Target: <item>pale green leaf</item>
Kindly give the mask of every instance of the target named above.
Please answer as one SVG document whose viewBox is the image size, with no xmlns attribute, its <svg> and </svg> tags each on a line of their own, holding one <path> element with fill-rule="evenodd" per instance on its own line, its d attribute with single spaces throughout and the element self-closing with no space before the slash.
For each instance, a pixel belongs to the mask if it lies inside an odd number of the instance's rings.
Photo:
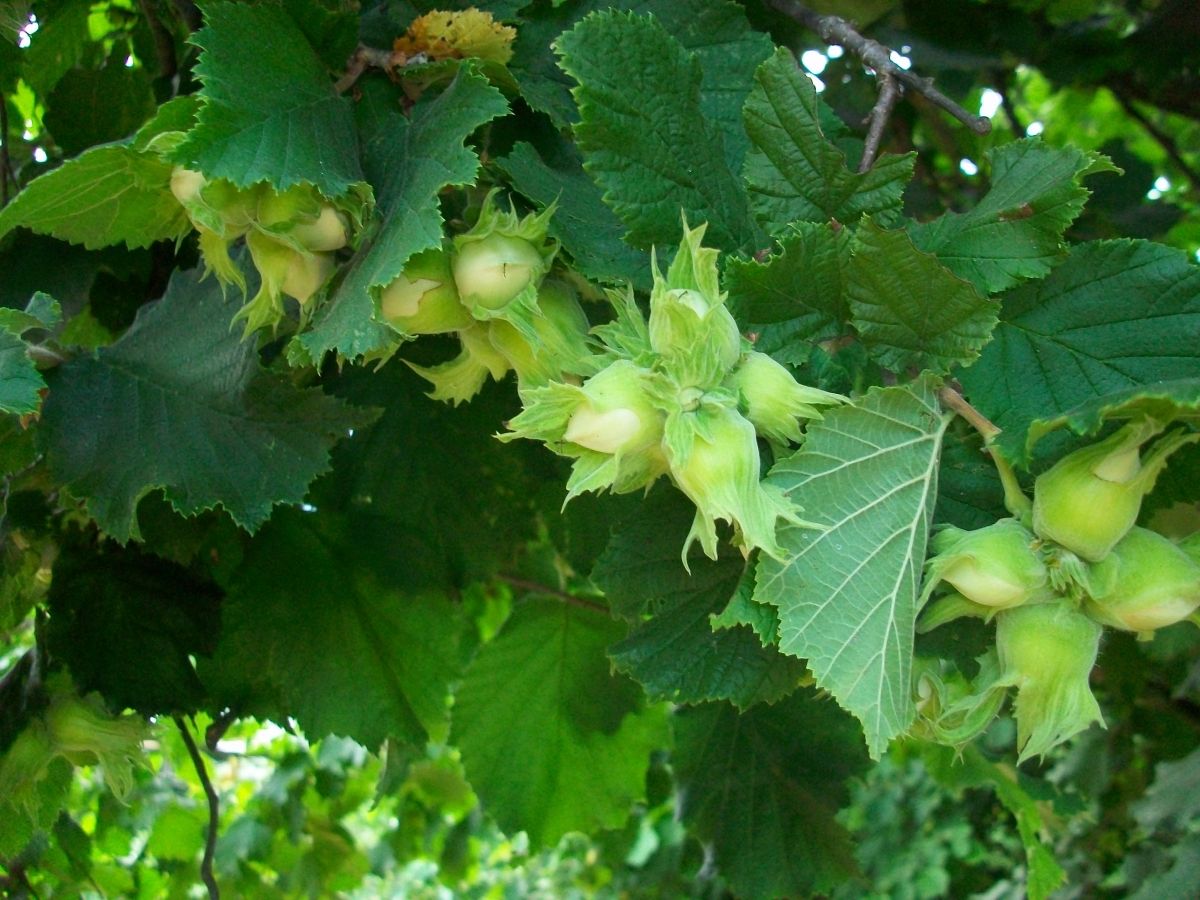
<svg viewBox="0 0 1200 900">
<path fill-rule="evenodd" d="M 500 634 L 478 652 L 456 693 L 452 730 L 469 780 L 487 810 L 506 832 L 525 830 L 535 846 L 551 845 L 569 830 L 589 832 L 623 825 L 634 802 L 643 797 L 650 753 L 670 741 L 663 706 L 644 707 L 637 683 L 611 673 L 605 649 L 622 635 L 623 627 L 603 614 L 547 599 L 531 599 L 519 605 Z"/>
<path fill-rule="evenodd" d="M 363 99 L 359 114 L 365 172 L 376 190 L 378 228 L 350 264 L 328 303 L 317 311 L 313 329 L 297 338 L 293 345 L 316 364 L 331 349 L 350 359 L 379 350 L 395 338 L 389 327 L 375 320 L 376 302 L 372 297 L 399 275 L 410 256 L 422 250 L 439 246 L 443 238 L 443 223 L 437 196 L 445 186 L 469 184 L 475 179 L 479 164 L 476 154 L 463 143 L 480 126 L 508 111 L 502 95 L 470 67 L 463 67 L 443 93 L 418 103 L 406 118 L 396 107 L 394 93 L 388 85 L 378 86 Z"/>
<path fill-rule="evenodd" d="M 1081 244 L 1046 279 L 1017 288 L 1004 296 L 1000 324 L 977 364 L 959 375 L 969 400 L 1003 430 L 999 443 L 1010 459 L 1024 459 L 1027 430 L 1033 421 L 1065 415 L 1072 409 L 1118 391 L 1196 376 L 1200 363 L 1200 270 L 1179 250 L 1144 241 L 1117 240 Z"/>
<path fill-rule="evenodd" d="M 193 71 L 203 84 L 203 102 L 195 126 L 173 153 L 175 160 L 212 178 L 225 178 L 242 187 L 264 180 L 280 190 L 303 181 L 314 185 L 328 197 L 339 197 L 363 179 L 351 99 L 336 92 L 333 80 L 296 21 L 281 7 L 274 5 L 213 2 L 204 5 L 205 27 L 190 39 L 203 51 Z"/>
<path fill-rule="evenodd" d="M 938 408 L 935 379 L 925 377 L 909 385 L 873 390 L 853 404 L 828 411 L 822 421 L 810 424 L 803 449 L 773 467 L 768 480 L 784 489 L 818 527 L 787 526 L 779 532 L 788 560 L 760 559 L 755 599 L 779 607 L 781 650 L 806 659 L 819 685 L 862 721 L 872 757 L 881 755 L 890 739 L 906 731 L 915 713 L 911 693 L 913 638 L 922 568 L 937 489 L 938 462 L 943 433 L 949 420 Z"/>
<path fill-rule="evenodd" d="M 966 213 L 947 212 L 931 222 L 911 225 L 908 230 L 917 248 L 936 255 L 951 271 L 976 285 L 981 292 L 992 293 L 1010 288 L 1022 280 L 1043 277 L 1066 252 L 1062 242 L 1063 233 L 1079 214 L 1090 193 L 1079 184 L 1083 176 L 1099 172 L 1120 172 L 1103 157 L 1071 147 L 1053 148 L 1033 138 L 1003 145 L 988 152 L 991 180 L 989 190 L 975 207 Z"/>
<path fill-rule="evenodd" d="M 753 145 L 746 158 L 744 171 L 753 211 L 765 228 L 773 234 L 781 233 L 787 225 L 800 220 L 823 222 L 833 219 L 847 224 L 857 221 L 863 214 L 885 214 L 899 211 L 903 190 L 912 174 L 914 155 L 885 155 L 866 173 L 851 172 L 841 151 L 829 142 L 822 130 L 819 99 L 813 85 L 789 51 L 781 48 L 757 70 L 755 86 L 744 107 L 745 127 Z"/>
<path fill-rule="evenodd" d="M 723 703 L 683 709 L 675 716 L 676 749 L 671 758 L 680 788 L 680 817 L 711 850 L 716 867 L 738 896 L 753 898 L 797 897 L 829 892 L 856 872 L 849 835 L 834 817 L 849 798 L 845 780 L 864 771 L 867 761 L 853 719 L 811 691 L 802 691 L 772 706 L 760 706 L 740 714 Z"/>
<path fill-rule="evenodd" d="M 853 255 L 846 273 L 846 297 L 855 326 L 873 358 L 885 367 L 899 372 L 911 368 L 945 373 L 952 365 L 968 365 L 977 358 L 996 326 L 999 302 L 981 296 L 972 284 L 951 273 L 934 256 L 917 250 L 905 231 L 885 231 L 869 220 L 859 228 L 852 245 Z"/>
<path fill-rule="evenodd" d="M 625 239 L 637 247 L 677 243 L 681 232 L 680 210 L 692 224 L 709 223 L 708 240 L 726 250 L 756 246 L 761 240 L 749 217 L 746 193 L 727 163 L 724 137 L 718 125 L 707 117 L 701 103 L 701 63 L 653 18 L 612 11 L 590 15 L 556 41 L 562 68 L 580 83 L 573 91 L 582 119 L 574 129 L 589 172 L 605 192 L 605 200 L 629 229 Z"/>
<path fill-rule="evenodd" d="M 29 183 L 0 213 L 0 237 L 20 226 L 92 249 L 124 242 L 129 248 L 147 247 L 155 241 L 177 239 L 192 229 L 184 210 L 168 189 L 172 167 L 155 156 L 142 154 L 126 146 L 110 145 L 93 148 Z"/>
<path fill-rule="evenodd" d="M 160 487 L 176 510 L 188 516 L 221 504 L 242 527 L 253 529 L 265 522 L 274 504 L 301 501 L 311 480 L 328 468 L 329 448 L 350 428 L 370 418 L 313 388 L 303 389 L 261 370 L 253 342 L 244 342 L 228 323 L 241 302 L 240 296 L 225 296 L 214 278 L 201 282 L 197 271 L 176 273 L 162 301 L 142 308 L 133 326 L 113 345 L 59 366 L 48 379 L 50 391 L 42 412 L 41 437 L 52 472 L 80 498 L 104 531 L 121 541 L 140 536 L 135 514 L 139 498 Z"/>
</svg>

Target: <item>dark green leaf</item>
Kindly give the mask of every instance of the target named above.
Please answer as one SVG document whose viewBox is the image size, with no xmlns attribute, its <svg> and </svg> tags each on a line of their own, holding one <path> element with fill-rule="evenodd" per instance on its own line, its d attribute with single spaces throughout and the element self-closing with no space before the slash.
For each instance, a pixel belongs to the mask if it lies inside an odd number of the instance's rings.
<svg viewBox="0 0 1200 900">
<path fill-rule="evenodd" d="M 890 213 L 899 210 L 902 192 L 912 174 L 914 155 L 897 156 L 885 155 L 866 173 L 851 172 L 841 151 L 828 141 L 822 130 L 819 99 L 809 77 L 799 69 L 790 51 L 780 48 L 760 66 L 755 76 L 756 86 L 745 103 L 745 126 L 753 146 L 746 158 L 745 176 L 754 213 L 766 229 L 776 235 L 798 220 L 825 222 L 832 219 L 848 224 L 857 221 L 862 215 Z"/>
<path fill-rule="evenodd" d="M 448 599 L 433 593 L 413 594 L 397 589 L 395 582 L 403 577 L 404 555 L 392 555 L 392 530 L 379 531 L 369 519 L 347 519 L 332 513 L 282 510 L 251 544 L 231 583 L 222 614 L 222 637 L 210 665 L 201 667 L 201 677 L 220 705 L 282 721 L 292 715 L 311 738 L 332 734 L 347 736 L 375 750 L 389 735 L 420 743 L 429 734 L 444 741 L 449 683 L 460 674 L 462 619 Z"/>
<path fill-rule="evenodd" d="M 214 279 L 201 282 L 198 272 L 176 273 L 163 300 L 142 309 L 130 330 L 112 346 L 59 367 L 49 380 L 51 392 L 44 406 L 41 435 L 53 473 L 86 501 L 88 510 L 104 530 L 121 541 L 139 537 L 135 508 L 140 497 L 160 487 L 177 511 L 190 515 L 221 504 L 241 526 L 252 530 L 264 522 L 275 504 L 300 502 L 313 478 L 327 469 L 329 448 L 352 427 L 370 419 L 316 389 L 301 389 L 260 369 L 253 345 L 228 326 L 241 298 L 225 295 Z"/>
<path fill-rule="evenodd" d="M 1175 380 L 1128 388 L 1092 399 L 1053 418 L 1036 420 L 1030 425 L 1026 448 L 1029 453 L 1039 440 L 1052 431 L 1066 427 L 1077 434 L 1085 436 L 1096 433 L 1108 420 L 1151 417 L 1165 424 L 1182 419 L 1193 421 L 1200 420 L 1200 378 L 1183 378 Z"/>
<path fill-rule="evenodd" d="M 44 635 L 50 652 L 67 666 L 81 692 L 99 691 L 113 710 L 129 707 L 147 715 L 193 712 L 204 700 L 204 691 L 189 655 L 211 655 L 219 632 L 220 591 L 178 565 L 129 549 L 106 544 L 96 547 L 66 547 L 55 562 L 48 604 L 50 616 Z"/>
<path fill-rule="evenodd" d="M 127 67 L 112 59 L 101 69 L 72 69 L 65 74 L 46 101 L 48 108 L 43 121 L 66 156 L 75 155 L 94 145 L 123 139 L 134 133 L 155 111 L 156 105 L 149 78 L 144 68 Z"/>
<path fill-rule="evenodd" d="M 194 71 L 204 84 L 197 124 L 173 153 L 176 160 L 211 177 L 225 178 L 242 187 L 264 180 L 279 190 L 307 181 L 329 197 L 338 197 L 363 180 L 353 108 L 348 97 L 337 94 L 328 71 L 293 18 L 281 6 L 213 2 L 204 6 L 206 27 L 191 38 L 202 52 Z"/>
<path fill-rule="evenodd" d="M 681 793 L 680 817 L 703 840 L 711 844 L 717 868 L 739 897 L 760 898 L 810 895 L 829 891 L 856 872 L 849 836 L 834 817 L 848 798 L 846 780 L 864 770 L 867 763 L 855 723 L 832 703 L 805 690 L 772 706 L 760 706 L 741 714 L 721 703 L 681 710 L 675 718 L 676 750 L 672 757 Z"/>
<path fill-rule="evenodd" d="M 637 247 L 677 243 L 681 232 L 680 210 L 692 224 L 709 223 L 708 241 L 726 250 L 755 246 L 761 241 L 751 223 L 744 189 L 728 166 L 723 131 L 706 116 L 701 100 L 701 62 L 653 18 L 615 12 L 593 13 L 557 40 L 562 68 L 580 83 L 573 92 L 582 116 L 575 130 L 588 169 L 605 193 L 605 199 L 628 228 L 627 241 Z"/>
<path fill-rule="evenodd" d="M 984 349 L 979 361 L 959 376 L 970 401 L 1003 430 L 999 443 L 1010 459 L 1024 460 L 1026 434 L 1032 422 L 1061 415 L 1076 407 L 1115 392 L 1195 376 L 1200 360 L 1200 270 L 1178 250 L 1150 242 L 1121 240 L 1081 244 L 1045 280 L 1023 286 L 1006 294 L 994 340 Z"/>
<path fill-rule="evenodd" d="M 854 324 L 873 358 L 885 367 L 900 372 L 913 369 L 945 373 L 952 365 L 968 365 L 977 358 L 996 326 L 999 303 L 981 296 L 971 284 L 952 274 L 931 255 L 917 250 L 905 231 L 885 231 L 869 220 L 856 233 L 852 247 L 853 255 L 846 273 L 846 297 Z"/>
<path fill-rule="evenodd" d="M 1008 289 L 1024 279 L 1043 277 L 1066 251 L 1062 244 L 1063 233 L 1080 212 L 1089 194 L 1079 183 L 1084 176 L 1100 172 L 1120 172 L 1102 156 L 1072 148 L 1054 148 L 1033 139 L 1006 144 L 989 152 L 992 181 L 988 192 L 971 211 L 961 214 L 950 212 L 928 223 L 910 225 L 909 232 L 917 248 L 936 255 L 951 271 L 976 285 L 984 294 Z"/>
</svg>

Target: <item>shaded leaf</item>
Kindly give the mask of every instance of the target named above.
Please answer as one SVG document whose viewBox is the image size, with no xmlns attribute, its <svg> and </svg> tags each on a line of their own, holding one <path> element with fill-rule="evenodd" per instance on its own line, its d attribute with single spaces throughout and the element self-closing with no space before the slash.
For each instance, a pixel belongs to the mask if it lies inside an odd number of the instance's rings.
<svg viewBox="0 0 1200 900">
<path fill-rule="evenodd" d="M 57 368 L 49 378 L 50 394 L 44 404 L 41 437 L 53 474 L 81 498 L 102 529 L 121 541 L 141 537 L 135 517 L 138 499 L 160 487 L 176 510 L 188 516 L 221 505 L 242 527 L 253 530 L 266 520 L 274 504 L 300 502 L 313 478 L 328 468 L 329 449 L 350 428 L 370 418 L 315 389 L 299 389 L 283 378 L 262 372 L 253 343 L 245 342 L 228 326 L 241 298 L 224 295 L 214 279 L 201 283 L 197 271 L 175 273 L 164 299 L 141 309 L 133 326 L 114 344 Z"/>
</svg>

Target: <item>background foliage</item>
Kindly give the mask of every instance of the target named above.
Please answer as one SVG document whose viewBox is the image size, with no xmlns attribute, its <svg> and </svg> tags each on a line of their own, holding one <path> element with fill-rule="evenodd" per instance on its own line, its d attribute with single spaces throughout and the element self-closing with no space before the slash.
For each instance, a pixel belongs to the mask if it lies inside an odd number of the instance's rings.
<svg viewBox="0 0 1200 900">
<path fill-rule="evenodd" d="M 889 117 L 880 160 L 856 172 L 876 83 L 853 52 L 827 44 L 771 1 L 475 2 L 515 29 L 512 59 L 428 61 L 339 83 L 357 46 L 389 49 L 419 14 L 468 2 L 48 0 L 0 3 L 0 234 L 0 752 L 27 733 L 59 689 L 154 723 L 128 793 L 115 797 L 95 754 L 56 757 L 31 808 L 0 797 L 0 890 L 15 896 L 191 896 L 209 869 L 228 896 L 1050 896 L 1190 897 L 1200 859 L 1200 637 L 1184 622 L 1145 642 L 1111 632 L 1091 681 L 1107 721 L 1018 770 L 1007 714 L 962 753 L 912 739 L 911 667 L 936 656 L 969 666 L 989 638 L 979 622 L 911 637 L 927 534 L 935 523 L 977 528 L 1005 515 L 1001 486 L 976 434 L 937 405 L 938 377 L 950 375 L 1003 432 L 999 444 L 1030 478 L 1078 439 L 1059 431 L 1027 448 L 1029 426 L 1069 413 L 1078 433 L 1100 425 L 1087 406 L 1170 379 L 1169 401 L 1193 409 L 1200 370 L 1200 21 L 1190 0 L 825 0 L 812 8 L 846 17 L 993 127 L 980 136 L 910 90 Z M 511 378 L 458 407 L 433 401 L 412 369 L 453 356 L 449 338 L 399 343 L 372 300 L 413 255 L 470 226 L 490 185 L 506 186 L 523 210 L 557 205 L 549 227 L 584 297 L 601 300 L 598 285 L 650 289 L 650 249 L 665 263 L 680 239 L 680 209 L 722 253 L 723 283 L 738 322 L 805 381 L 858 398 L 809 429 L 804 451 L 774 466 L 769 483 L 804 494 L 807 516 L 831 527 L 836 540 L 784 527 L 789 563 L 762 558 L 755 572 L 733 547 L 679 564 L 693 508 L 663 482 L 646 495 L 582 495 L 562 510 L 567 468 L 540 445 L 492 440 L 521 407 Z M 375 213 L 321 303 L 248 340 L 230 322 L 244 298 L 201 274 L 192 224 L 166 187 L 175 162 L 242 184 L 314 184 L 330 198 L 370 188 Z M 1196 530 L 1200 451 L 1183 449 L 1145 506 L 1143 520 L 1176 537 Z M 207 797 L 183 731 L 199 744 L 219 802 L 213 846 Z M 821 579 L 878 545 L 865 574 L 847 586 Z M 186 130 L 164 159 L 156 139 Z M 889 497 L 879 518 L 861 498 Z"/>
</svg>

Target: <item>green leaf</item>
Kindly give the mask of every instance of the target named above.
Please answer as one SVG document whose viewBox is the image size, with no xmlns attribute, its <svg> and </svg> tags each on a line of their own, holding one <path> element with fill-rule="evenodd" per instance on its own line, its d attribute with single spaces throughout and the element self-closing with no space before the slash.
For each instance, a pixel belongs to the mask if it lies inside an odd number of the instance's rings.
<svg viewBox="0 0 1200 900">
<path fill-rule="evenodd" d="M 384 348 L 395 338 L 390 328 L 375 320 L 376 301 L 373 297 L 401 273 L 406 262 L 416 252 L 441 245 L 444 227 L 437 196 L 444 187 L 473 183 L 479 167 L 477 155 L 463 143 L 477 128 L 508 111 L 502 94 L 468 66 L 464 66 L 444 92 L 415 106 L 407 118 L 398 111 L 391 86 L 381 85 L 363 100 L 360 110 L 364 166 L 376 193 L 376 209 L 380 222 L 375 236 L 361 248 L 329 302 L 315 313 L 313 330 L 298 337 L 292 346 L 316 363 L 331 349 L 350 359 Z"/>
<path fill-rule="evenodd" d="M 566 831 L 617 828 L 626 821 L 633 803 L 643 797 L 650 753 L 670 741 L 663 706 L 643 707 L 640 690 L 634 682 L 611 673 L 604 649 L 622 636 L 622 626 L 601 614 L 548 599 L 532 599 L 519 605 L 499 636 L 483 647 L 470 665 L 455 698 L 453 733 L 470 783 L 503 831 L 526 830 L 534 846 L 553 845 Z"/>
<path fill-rule="evenodd" d="M 936 507 L 938 522 L 954 525 L 965 530 L 973 530 L 987 526 L 1009 515 L 1004 505 L 1002 488 L 996 467 L 983 447 L 979 433 L 960 422 L 948 429 L 944 442 L 939 475 L 939 493 Z"/>
<path fill-rule="evenodd" d="M 672 760 L 680 790 L 680 819 L 711 847 L 717 869 L 737 895 L 750 898 L 805 896 L 832 891 L 856 872 L 849 836 L 834 816 L 849 798 L 845 780 L 865 770 L 866 761 L 854 722 L 831 704 L 804 690 L 772 706 L 760 706 L 740 714 L 727 705 L 713 704 L 680 710 L 675 717 L 676 747 Z"/>
<path fill-rule="evenodd" d="M 652 18 L 616 12 L 593 13 L 557 40 L 562 68 L 580 83 L 573 91 L 582 117 L 574 132 L 585 157 L 585 167 L 605 192 L 605 200 L 628 227 L 627 241 L 637 247 L 677 243 L 681 232 L 680 209 L 690 223 L 709 222 L 708 239 L 726 251 L 760 244 L 760 238 L 750 220 L 745 192 L 727 163 L 724 134 L 706 115 L 701 100 L 702 69 L 699 60 Z"/>
<path fill-rule="evenodd" d="M 744 105 L 745 127 L 753 145 L 746 158 L 744 173 L 754 213 L 767 230 L 776 235 L 796 220 L 851 223 L 868 214 L 888 214 L 899 210 L 903 189 L 911 177 L 915 154 L 882 156 L 866 174 L 849 171 L 844 154 L 829 141 L 821 129 L 820 101 L 808 76 L 800 70 L 790 51 L 778 47 L 774 55 L 760 66 L 755 76 L 756 86 Z"/>
<path fill-rule="evenodd" d="M 196 124 L 173 153 L 175 160 L 212 178 L 221 177 L 243 187 L 264 180 L 280 191 L 297 183 L 311 183 L 328 197 L 338 197 L 363 180 L 353 108 L 349 98 L 338 94 L 329 73 L 293 18 L 280 6 L 214 2 L 204 6 L 206 27 L 190 38 L 202 51 L 194 70 L 203 85 L 203 103 Z"/>
<path fill-rule="evenodd" d="M 938 408 L 935 379 L 925 377 L 907 386 L 873 390 L 853 404 L 828 411 L 822 421 L 809 425 L 803 449 L 773 467 L 768 479 L 785 490 L 819 528 L 784 527 L 779 538 L 790 558 L 786 563 L 760 558 L 755 599 L 780 608 L 780 650 L 807 659 L 818 684 L 862 721 L 872 757 L 881 755 L 890 739 L 906 731 L 915 713 L 911 693 L 913 637 L 921 574 L 937 488 L 938 460 L 943 433 L 949 420 Z"/>
<path fill-rule="evenodd" d="M 629 281 L 647 292 L 650 287 L 650 262 L 646 252 L 635 250 L 623 241 L 624 226 L 611 210 L 603 204 L 601 191 L 585 173 L 573 147 L 565 143 L 561 146 L 562 156 L 552 164 L 542 159 L 531 143 L 519 142 L 498 164 L 509 177 L 516 190 L 543 208 L 558 203 L 549 224 L 549 233 L 561 242 L 579 272 L 590 279 L 611 283 Z"/>
<path fill-rule="evenodd" d="M 959 375 L 969 400 L 1003 430 L 998 443 L 1011 460 L 1025 460 L 1026 431 L 1034 420 L 1054 418 L 1088 402 L 1124 389 L 1195 377 L 1200 360 L 1200 270 L 1180 251 L 1150 242 L 1122 240 L 1081 244 L 1045 280 L 1019 287 L 1005 295 L 1000 323 L 993 340 L 984 350 L 977 364 Z"/>
<path fill-rule="evenodd" d="M 952 272 L 972 282 L 983 293 L 1003 291 L 1026 279 L 1043 277 L 1065 253 L 1061 236 L 1079 214 L 1090 193 L 1079 184 L 1082 177 L 1099 172 L 1121 172 L 1103 156 L 1069 147 L 1055 149 L 1033 138 L 1003 145 L 988 152 L 992 180 L 987 194 L 967 213 L 948 212 L 931 222 L 909 225 L 909 232 L 917 248 L 936 255 Z"/>
<path fill-rule="evenodd" d="M 976 359 L 996 326 L 999 303 L 980 295 L 975 288 L 946 269 L 934 256 L 917 250 L 904 230 L 886 231 L 869 220 L 856 232 L 852 249 L 853 254 L 846 275 L 846 296 L 854 324 L 873 358 L 883 366 L 898 372 L 911 368 L 945 373 L 953 365 L 967 366 Z"/>
<path fill-rule="evenodd" d="M 92 249 L 124 242 L 130 249 L 148 246 L 156 241 L 177 239 L 192 229 L 184 210 L 168 189 L 172 166 L 151 155 L 144 155 L 124 146 L 101 146 L 88 151 L 29 183 L 0 213 L 0 237 L 20 226 Z"/>
<path fill-rule="evenodd" d="M 44 632 L 47 647 L 57 660 L 65 662 L 81 692 L 100 691 L 112 709 L 132 708 L 146 715 L 191 713 L 203 702 L 205 693 L 189 656 L 212 654 L 219 629 L 220 591 L 182 567 L 132 549 L 123 549 L 106 542 L 98 547 L 66 547 L 55 562 L 48 602 L 50 617 Z"/>
<path fill-rule="evenodd" d="M 22 415 L 36 413 L 41 404 L 45 382 L 29 354 L 29 346 L 21 337 L 27 330 L 51 328 L 61 319 L 61 310 L 57 301 L 45 293 L 37 292 L 24 311 L 8 308 L 0 308 L 0 411 Z"/>
<path fill-rule="evenodd" d="M 122 65 L 115 59 L 111 59 L 101 69 L 72 69 L 66 72 L 46 101 L 45 125 L 64 154 L 73 156 L 95 145 L 123 139 L 131 135 L 155 113 L 156 105 L 149 75 L 143 67 L 133 68 Z"/>
<path fill-rule="evenodd" d="M 1027 867 L 1027 889 L 1030 900 L 1045 900 L 1066 881 L 1066 874 L 1055 858 L 1046 841 L 1047 821 L 1040 802 L 1030 794 L 1023 779 L 989 760 L 976 747 L 970 746 L 962 750 L 930 744 L 924 746 L 922 754 L 931 771 L 944 788 L 953 791 L 961 798 L 963 789 L 987 787 L 993 790 L 998 800 L 1016 819 L 1019 835 L 1025 850 Z"/>
<path fill-rule="evenodd" d="M 842 334 L 850 317 L 845 298 L 845 279 L 850 260 L 852 232 L 824 223 L 797 222 L 779 237 L 779 251 L 760 262 L 752 259 L 731 259 L 727 264 L 725 275 L 729 306 L 740 322 L 758 324 L 791 323 L 795 339 L 820 340 Z"/>
<path fill-rule="evenodd" d="M 315 389 L 301 389 L 260 369 L 254 344 L 245 342 L 228 326 L 241 298 L 224 296 L 215 279 L 200 283 L 198 271 L 176 272 L 162 300 L 141 309 L 133 326 L 113 345 L 59 367 L 48 380 L 50 392 L 43 409 L 41 436 L 53 474 L 84 500 L 100 527 L 120 541 L 141 537 L 135 518 L 138 499 L 160 487 L 176 510 L 188 516 L 220 504 L 243 527 L 253 531 L 266 520 L 274 504 L 300 502 L 313 478 L 327 469 L 329 448 L 350 428 L 370 418 Z"/>
<path fill-rule="evenodd" d="M 1040 439 L 1055 430 L 1066 427 L 1078 435 L 1085 436 L 1097 433 L 1105 422 L 1114 419 L 1126 419 L 1149 417 L 1165 423 L 1181 420 L 1200 421 L 1200 378 L 1184 378 L 1175 380 L 1128 388 L 1089 400 L 1053 418 L 1035 420 L 1030 426 L 1025 449 L 1029 454 Z"/>
<path fill-rule="evenodd" d="M 391 555 L 407 560 L 401 572 L 410 588 L 463 589 L 473 581 L 488 580 L 510 561 L 516 544 L 536 538 L 540 525 L 538 498 L 541 456 L 532 468 L 527 460 L 543 452 L 540 447 L 503 444 L 493 438 L 500 424 L 520 411 L 510 384 L 490 384 L 469 404 L 456 408 L 426 397 L 427 383 L 397 359 L 379 370 L 349 369 L 330 389 L 353 404 L 382 409 L 379 420 L 340 443 L 333 454 L 334 473 L 315 487 L 313 501 L 323 509 L 334 506 L 374 517 L 394 535 Z"/>
<path fill-rule="evenodd" d="M 715 562 L 699 555 L 691 561 L 691 574 L 683 568 L 678 552 L 691 527 L 695 508 L 676 491 L 655 491 L 634 518 L 645 523 L 624 522 L 592 577 L 607 592 L 611 583 L 619 596 L 609 598 L 616 607 L 628 610 L 642 604 L 654 610 L 650 619 L 636 623 L 627 637 L 612 647 L 609 654 L 616 668 L 640 682 L 651 697 L 683 704 L 726 699 L 743 709 L 759 702 L 774 702 L 794 690 L 806 671 L 803 663 L 763 644 L 753 630 L 743 624 L 715 632 L 710 619 L 725 609 L 744 576 L 745 560 L 732 550 Z M 628 538 L 626 530 L 649 537 L 649 543 Z M 650 583 L 638 575 L 647 569 L 656 574 Z M 632 572 L 623 571 L 627 559 Z"/>
<path fill-rule="evenodd" d="M 1132 807 L 1132 813 L 1141 827 L 1148 835 L 1160 830 L 1185 831 L 1200 817 L 1200 799 L 1194 787 L 1200 780 L 1200 750 L 1195 750 L 1181 759 L 1157 763 L 1154 781 L 1144 795 Z"/>
<path fill-rule="evenodd" d="M 292 715 L 310 738 L 333 734 L 348 736 L 374 750 L 389 736 L 419 742 L 445 739 L 448 686 L 461 673 L 463 624 L 458 610 L 446 597 L 429 593 L 412 594 L 396 588 L 391 570 L 403 568 L 404 561 L 387 540 L 394 532 L 379 532 L 371 521 L 290 509 L 279 512 L 248 547 L 241 567 L 235 572 L 222 611 L 222 636 L 211 663 L 201 666 L 201 677 L 220 705 L 282 721 Z"/>
</svg>

